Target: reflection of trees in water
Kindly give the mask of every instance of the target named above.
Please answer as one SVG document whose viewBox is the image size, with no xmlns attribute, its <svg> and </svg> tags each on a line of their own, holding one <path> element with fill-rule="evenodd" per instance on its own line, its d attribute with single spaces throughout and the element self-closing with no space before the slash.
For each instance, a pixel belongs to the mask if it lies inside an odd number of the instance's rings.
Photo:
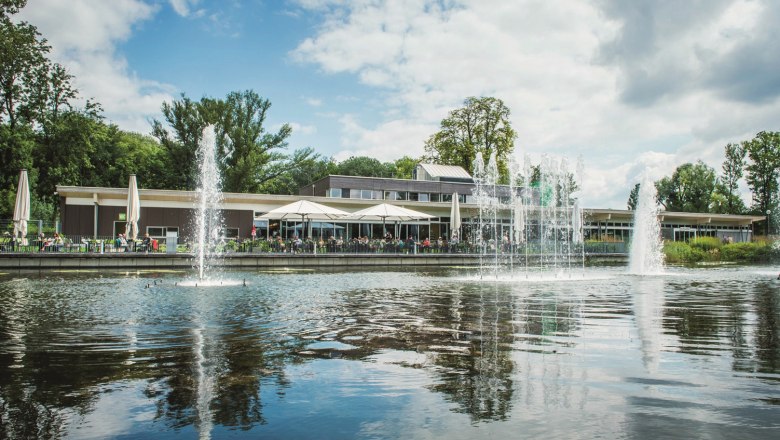
<svg viewBox="0 0 780 440">
<path fill-rule="evenodd" d="M 721 350 L 724 346 L 730 347 L 734 359 L 733 368 L 738 371 L 749 371 L 776 372 L 780 371 L 780 299 L 777 294 L 777 288 L 770 282 L 760 282 L 752 286 L 752 292 L 746 292 L 744 283 L 736 281 L 720 281 L 716 283 L 704 282 L 679 285 L 680 290 L 673 299 L 669 299 L 665 312 L 665 326 L 675 332 L 679 338 L 679 350 L 684 353 L 697 354 L 713 354 Z"/>
<path fill-rule="evenodd" d="M 197 422 L 196 404 L 198 397 L 197 379 L 192 368 L 195 362 L 191 329 L 172 326 L 152 328 L 135 325 L 132 337 L 115 333 L 123 324 L 96 322 L 84 309 L 51 307 L 47 298 L 35 298 L 35 293 L 29 290 L 21 291 L 28 299 L 20 303 L 14 293 L 0 290 L 0 386 L 0 438 L 60 438 L 67 433 L 69 418 L 75 415 L 85 416 L 93 411 L 107 385 L 137 381 L 147 381 L 144 395 L 155 402 L 158 419 L 163 419 L 173 428 L 180 428 Z M 208 354 L 219 354 L 213 366 L 215 393 L 210 405 L 214 423 L 248 430 L 254 424 L 264 423 L 260 393 L 261 383 L 271 383 L 283 390 L 289 384 L 283 373 L 285 363 L 297 360 L 288 354 L 300 349 L 300 343 L 256 326 L 245 316 L 248 310 L 216 314 L 220 316 L 232 316 L 230 322 L 215 322 L 212 327 L 219 330 L 207 334 Z"/>
</svg>

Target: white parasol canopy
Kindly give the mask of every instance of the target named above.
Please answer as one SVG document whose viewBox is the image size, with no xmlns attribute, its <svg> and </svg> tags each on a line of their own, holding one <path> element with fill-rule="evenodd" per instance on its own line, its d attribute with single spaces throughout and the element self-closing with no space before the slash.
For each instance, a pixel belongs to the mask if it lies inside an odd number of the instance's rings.
<svg viewBox="0 0 780 440">
<path fill-rule="evenodd" d="M 129 240 L 135 240 L 138 235 L 138 222 L 140 218 L 140 202 L 136 180 L 136 175 L 131 174 L 129 178 L 129 184 L 126 214 L 126 238 Z"/>
<path fill-rule="evenodd" d="M 364 220 L 401 221 L 405 221 L 429 219 L 436 217 L 431 215 L 392 204 L 384 203 L 357 211 L 349 215 L 350 219 Z"/>
<path fill-rule="evenodd" d="M 13 218 L 14 224 L 14 237 L 20 238 L 23 245 L 26 245 L 27 227 L 27 223 L 30 217 L 30 196 L 27 172 L 24 168 L 20 173 L 17 191 L 15 207 Z"/>
<path fill-rule="evenodd" d="M 342 210 L 306 200 L 299 200 L 272 210 L 258 217 L 258 219 L 275 219 L 280 220 L 300 216 L 302 221 L 307 218 L 310 219 L 322 220 L 342 218 L 350 214 Z"/>
<path fill-rule="evenodd" d="M 455 241 L 459 240 L 460 236 L 461 218 L 459 204 L 459 196 L 456 191 L 452 196 L 452 203 L 451 208 L 450 221 L 451 239 Z"/>
<path fill-rule="evenodd" d="M 399 222 L 430 219 L 436 217 L 431 215 L 392 204 L 383 203 L 351 213 L 349 219 L 375 221 L 381 220 L 383 224 L 383 232 L 386 228 L 385 225 L 387 221 Z"/>
</svg>

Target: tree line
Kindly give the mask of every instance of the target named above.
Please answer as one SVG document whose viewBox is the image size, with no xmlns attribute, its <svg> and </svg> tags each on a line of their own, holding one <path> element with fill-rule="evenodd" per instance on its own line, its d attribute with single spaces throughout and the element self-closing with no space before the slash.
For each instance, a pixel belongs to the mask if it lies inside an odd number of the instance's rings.
<svg viewBox="0 0 780 440">
<path fill-rule="evenodd" d="M 769 219 L 764 225 L 766 235 L 774 231 L 772 215 L 780 205 L 780 132 L 761 131 L 752 139 L 737 143 L 728 143 L 724 149 L 725 156 L 720 175 L 711 167 L 701 161 L 679 165 L 672 174 L 655 182 L 657 193 L 657 201 L 666 211 L 710 213 L 767 215 Z M 743 178 L 751 192 L 751 204 L 747 207 L 740 196 L 739 185 Z M 630 193 L 627 205 L 631 211 L 636 208 L 640 184 L 636 184 Z"/>
</svg>

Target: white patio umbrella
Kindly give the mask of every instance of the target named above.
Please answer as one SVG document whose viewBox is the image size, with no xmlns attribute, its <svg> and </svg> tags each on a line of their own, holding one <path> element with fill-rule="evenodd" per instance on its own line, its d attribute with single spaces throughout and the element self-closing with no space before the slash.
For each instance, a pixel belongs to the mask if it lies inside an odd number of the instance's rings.
<svg viewBox="0 0 780 440">
<path fill-rule="evenodd" d="M 138 233 L 138 222 L 140 218 L 140 202 L 136 180 L 136 175 L 131 174 L 129 178 L 129 185 L 126 212 L 126 238 L 130 240 L 136 240 Z"/>
<path fill-rule="evenodd" d="M 300 216 L 302 224 L 306 219 L 313 220 L 331 220 L 349 216 L 347 212 L 328 206 L 306 200 L 300 200 L 272 210 L 261 216 L 257 217 L 259 219 L 275 219 L 280 220 Z M 316 245 L 314 248 L 316 255 Z"/>
<path fill-rule="evenodd" d="M 15 207 L 13 218 L 14 226 L 14 237 L 21 238 L 21 245 L 27 245 L 27 223 L 30 217 L 30 196 L 27 172 L 24 168 L 20 173 L 17 191 Z"/>
<path fill-rule="evenodd" d="M 431 215 L 392 204 L 383 203 L 351 213 L 349 218 L 359 220 L 381 220 L 383 223 L 383 232 L 385 229 L 386 221 L 401 222 L 405 221 L 429 219 L 436 217 Z"/>
<path fill-rule="evenodd" d="M 452 200 L 450 220 L 451 239 L 456 241 L 460 239 L 459 232 L 461 225 L 461 218 L 459 206 L 459 196 L 456 191 L 452 196 Z"/>
</svg>

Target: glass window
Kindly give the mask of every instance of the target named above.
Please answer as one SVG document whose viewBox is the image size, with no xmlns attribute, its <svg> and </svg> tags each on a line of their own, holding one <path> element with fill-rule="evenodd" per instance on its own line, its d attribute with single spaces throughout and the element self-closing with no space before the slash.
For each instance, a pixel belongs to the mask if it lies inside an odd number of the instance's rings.
<svg viewBox="0 0 780 440">
<path fill-rule="evenodd" d="M 372 199 L 372 191 L 370 190 L 362 190 L 361 193 L 361 198 L 364 199 Z"/>
<path fill-rule="evenodd" d="M 360 199 L 361 197 L 361 190 L 357 189 L 351 189 L 350 192 L 350 198 L 353 199 Z"/>
<path fill-rule="evenodd" d="M 147 232 L 150 236 L 155 237 L 163 237 L 165 236 L 164 229 L 166 228 L 160 227 L 147 227 Z"/>
<path fill-rule="evenodd" d="M 385 191 L 385 200 L 397 200 L 398 198 L 398 193 L 395 191 Z"/>
<path fill-rule="evenodd" d="M 409 200 L 408 195 L 408 193 L 404 191 L 401 191 L 397 192 L 397 199 L 395 200 Z"/>
<path fill-rule="evenodd" d="M 330 187 L 328 196 L 332 198 L 341 198 L 342 196 L 342 189 L 340 188 L 331 188 Z"/>
<path fill-rule="evenodd" d="M 414 192 L 409 192 L 409 200 L 412 201 L 418 201 L 419 195 L 418 193 Z"/>
<path fill-rule="evenodd" d="M 423 202 L 428 202 L 430 201 L 428 193 L 419 193 L 418 200 L 418 201 Z"/>
<path fill-rule="evenodd" d="M 452 200 L 452 194 L 441 194 L 441 201 L 444 202 L 451 202 Z"/>
<path fill-rule="evenodd" d="M 440 202 L 441 200 L 441 194 L 437 193 L 431 193 L 430 196 L 430 201 L 433 202 Z"/>
</svg>

